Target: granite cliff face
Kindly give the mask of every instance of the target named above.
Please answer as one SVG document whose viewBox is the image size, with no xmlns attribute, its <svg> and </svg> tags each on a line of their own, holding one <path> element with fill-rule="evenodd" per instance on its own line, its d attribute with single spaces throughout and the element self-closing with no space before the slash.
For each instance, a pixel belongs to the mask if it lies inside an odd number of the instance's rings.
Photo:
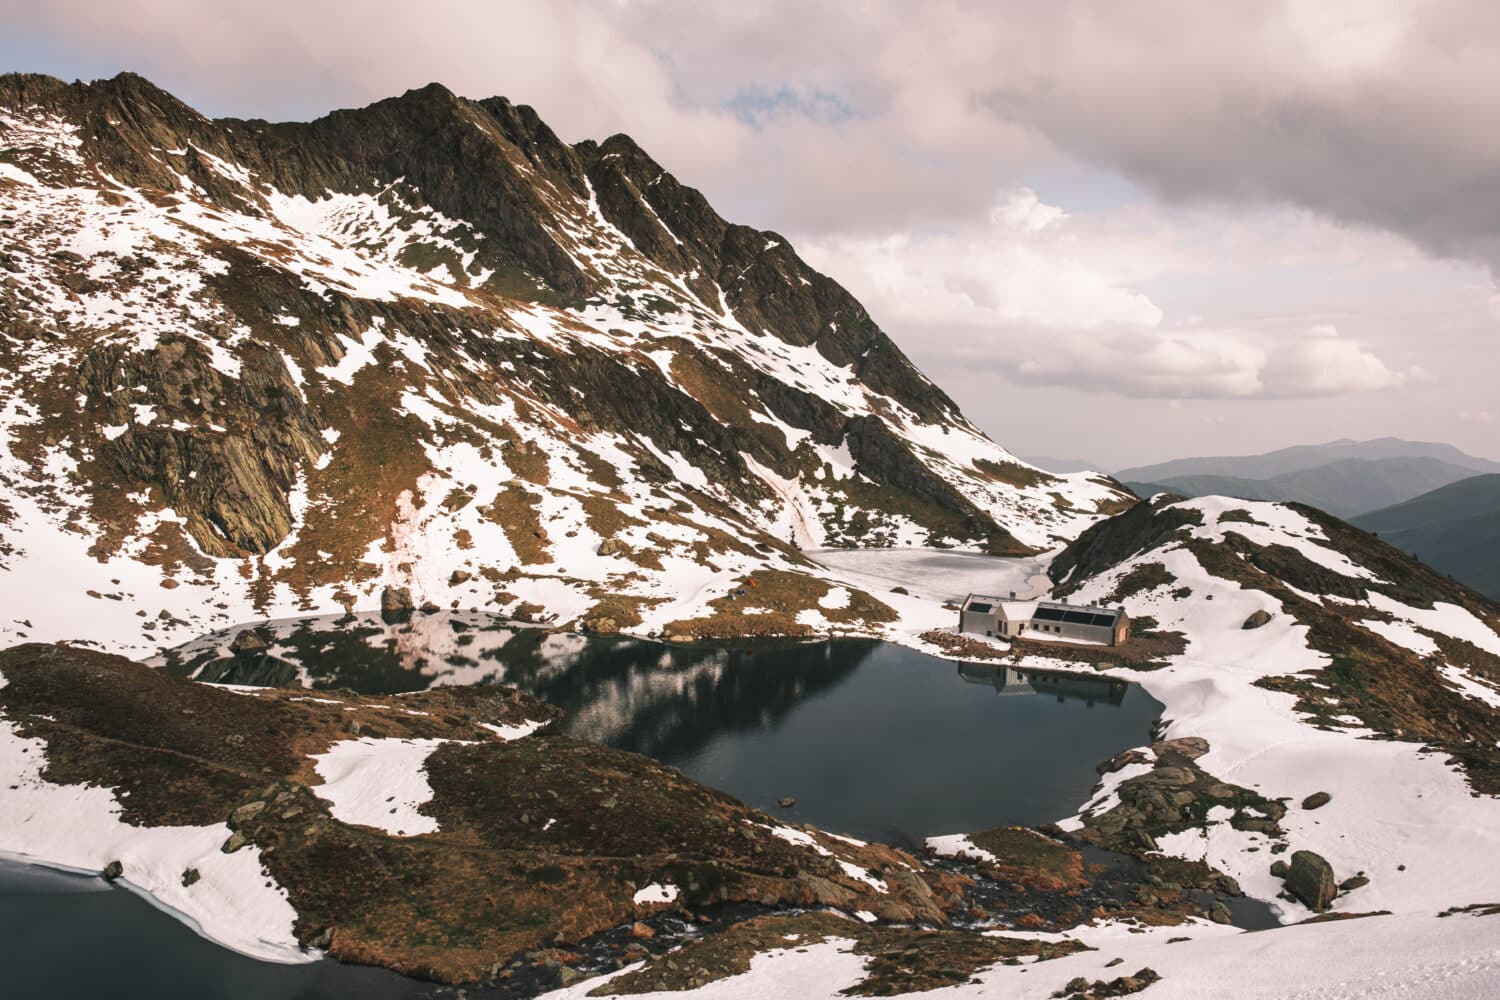
<svg viewBox="0 0 1500 1000">
<path fill-rule="evenodd" d="M 0 573 L 19 581 L 47 566 L 67 579 L 0 625 L 4 638 L 76 636 L 75 601 L 99 594 L 92 637 L 152 648 L 164 634 L 251 616 L 373 605 L 382 586 L 407 587 L 422 601 L 651 632 L 717 615 L 708 605 L 758 573 L 791 574 L 781 613 L 727 631 L 795 631 L 824 625 L 801 614 L 828 592 L 798 549 L 829 545 L 939 544 L 1021 555 L 1057 546 L 1130 499 L 1114 482 L 1085 474 L 1057 478 L 1023 464 L 985 437 L 911 364 L 844 288 L 808 267 L 782 237 L 729 223 L 625 136 L 566 145 L 530 109 L 499 98 L 467 101 L 436 85 L 306 124 L 208 119 L 135 75 L 85 85 L 36 76 L 0 76 L 0 556 Z M 880 618 L 875 609 L 842 622 L 855 629 Z"/>
</svg>

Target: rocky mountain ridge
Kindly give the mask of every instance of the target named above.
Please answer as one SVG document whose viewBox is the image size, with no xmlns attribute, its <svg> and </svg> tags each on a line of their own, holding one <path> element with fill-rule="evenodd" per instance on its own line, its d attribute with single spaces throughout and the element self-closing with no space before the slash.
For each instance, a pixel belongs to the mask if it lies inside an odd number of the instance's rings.
<svg viewBox="0 0 1500 1000">
<path fill-rule="evenodd" d="M 420 605 L 473 607 L 607 629 L 758 634 L 877 628 L 883 609 L 836 593 L 797 550 L 820 545 L 938 544 L 1020 555 L 1054 547 L 1132 500 L 1114 481 L 1087 473 L 1056 477 L 1024 464 L 986 438 L 904 356 L 839 284 L 806 266 L 781 236 L 728 223 L 625 136 L 566 145 L 530 109 L 499 98 L 467 101 L 436 85 L 309 123 L 211 120 L 129 73 L 88 85 L 14 74 L 0 80 L 0 529 L 0 572 L 25 580 L 47 565 L 56 579 L 0 621 L 5 639 L 78 637 L 78 608 L 89 608 L 89 639 L 143 652 L 235 620 L 373 605 L 382 586 L 406 588 Z M 776 598 L 750 617 L 726 602 L 751 581 L 773 581 Z"/>
</svg>

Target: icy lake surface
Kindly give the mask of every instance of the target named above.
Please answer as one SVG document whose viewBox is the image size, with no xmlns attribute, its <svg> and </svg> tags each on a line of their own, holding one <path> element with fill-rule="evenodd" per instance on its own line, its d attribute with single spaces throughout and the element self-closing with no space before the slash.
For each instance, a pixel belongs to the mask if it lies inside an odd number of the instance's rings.
<svg viewBox="0 0 1500 1000">
<path fill-rule="evenodd" d="M 345 687 L 368 693 L 390 693 L 446 684 L 501 683 L 514 685 L 566 710 L 565 730 L 576 736 L 654 757 L 774 815 L 864 839 L 916 848 L 927 836 L 1054 821 L 1078 811 L 1096 782 L 1095 765 L 1123 749 L 1145 743 L 1162 706 L 1134 684 L 1091 676 L 1042 673 L 946 661 L 895 645 L 862 639 L 669 646 L 634 638 L 547 633 L 480 615 L 426 615 L 408 623 L 385 624 L 378 618 L 296 620 L 261 626 L 266 652 L 237 658 L 227 651 L 234 631 L 207 637 L 169 656 L 164 665 L 172 672 L 218 682 Z"/>
</svg>

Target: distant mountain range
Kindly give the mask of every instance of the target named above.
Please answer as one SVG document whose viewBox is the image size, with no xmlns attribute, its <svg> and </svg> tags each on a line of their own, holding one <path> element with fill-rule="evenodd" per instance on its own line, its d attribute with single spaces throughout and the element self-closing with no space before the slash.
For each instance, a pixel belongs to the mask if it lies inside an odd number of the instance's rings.
<svg viewBox="0 0 1500 1000">
<path fill-rule="evenodd" d="M 1381 539 L 1494 599 L 1500 600 L 1500 473 L 1467 478 L 1399 504 L 1353 518 L 1351 523 L 1379 535 Z"/>
<path fill-rule="evenodd" d="M 1392 506 L 1479 474 L 1500 473 L 1500 464 L 1465 453 L 1450 445 L 1385 438 L 1362 442 L 1341 440 L 1321 445 L 1298 446 L 1260 455 L 1184 459 L 1122 471 L 1116 475 L 1142 497 L 1165 491 L 1186 496 L 1226 495 L 1256 500 L 1304 502 L 1346 519 Z"/>
<path fill-rule="evenodd" d="M 1188 458 L 1128 469 L 1116 473 L 1117 478 L 1145 482 L 1158 482 L 1179 477 L 1213 475 L 1255 479 L 1267 479 L 1293 472 L 1306 470 L 1344 459 L 1380 460 L 1394 458 L 1422 457 L 1435 459 L 1479 473 L 1500 472 L 1500 463 L 1466 454 L 1452 445 L 1430 442 L 1419 442 L 1387 437 L 1365 441 L 1342 439 L 1323 444 L 1294 446 L 1258 455 Z"/>
</svg>

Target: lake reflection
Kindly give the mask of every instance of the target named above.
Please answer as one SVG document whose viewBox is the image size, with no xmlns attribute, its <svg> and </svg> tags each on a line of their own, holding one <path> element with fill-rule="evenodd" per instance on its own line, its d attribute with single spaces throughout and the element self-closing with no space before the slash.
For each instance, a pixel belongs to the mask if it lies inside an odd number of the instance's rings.
<svg viewBox="0 0 1500 1000">
<path fill-rule="evenodd" d="M 853 836 L 913 846 L 929 835 L 1052 821 L 1074 813 L 1093 789 L 1096 764 L 1125 748 L 1145 743 L 1161 706 L 1133 684 L 1107 678 L 955 663 L 875 640 L 785 641 L 669 646 L 635 638 L 548 633 L 477 614 L 440 614 L 389 625 L 378 618 L 296 620 L 259 627 L 268 649 L 239 657 L 227 652 L 233 631 L 211 636 L 167 656 L 165 666 L 174 673 L 217 682 L 344 687 L 367 693 L 390 693 L 446 684 L 503 683 L 521 688 L 569 712 L 562 728 L 575 736 L 652 756 L 764 810 Z"/>
</svg>

